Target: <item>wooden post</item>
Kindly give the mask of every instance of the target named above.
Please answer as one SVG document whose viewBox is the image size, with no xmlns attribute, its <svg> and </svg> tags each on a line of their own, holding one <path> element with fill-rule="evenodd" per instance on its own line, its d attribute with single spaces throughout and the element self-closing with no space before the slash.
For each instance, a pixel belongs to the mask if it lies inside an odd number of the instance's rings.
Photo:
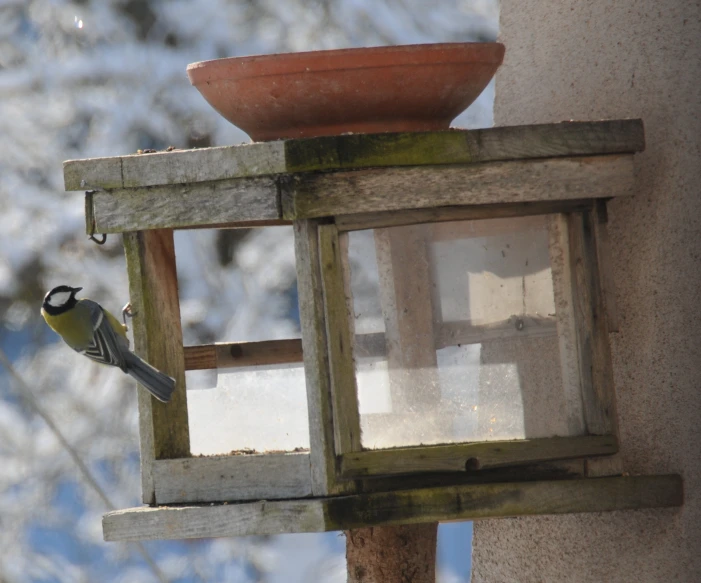
<svg viewBox="0 0 701 583">
<path fill-rule="evenodd" d="M 364 528 L 345 531 L 348 583 L 435 583 L 436 544 L 438 523 Z"/>
<path fill-rule="evenodd" d="M 153 465 L 155 460 L 190 457 L 189 433 L 185 381 L 185 372 L 173 235 L 172 229 L 155 230 L 125 233 L 123 238 L 129 275 L 130 295 L 134 316 L 133 323 L 134 349 L 152 365 L 175 378 L 177 384 L 170 403 L 160 403 L 143 389 L 138 391 L 142 485 L 143 501 L 148 504 L 156 503 Z"/>
<path fill-rule="evenodd" d="M 428 250 L 428 230 L 423 224 L 374 231 L 380 284 L 380 294 L 385 325 L 385 336 L 393 413 L 422 413 L 409 430 L 410 434 L 399 438 L 419 438 L 426 434 L 434 438 L 440 430 L 435 414 L 440 399 L 440 388 L 438 380 L 430 256 Z M 438 523 L 363 528 L 346 531 L 346 552 L 349 583 L 435 583 L 435 561 Z"/>
</svg>

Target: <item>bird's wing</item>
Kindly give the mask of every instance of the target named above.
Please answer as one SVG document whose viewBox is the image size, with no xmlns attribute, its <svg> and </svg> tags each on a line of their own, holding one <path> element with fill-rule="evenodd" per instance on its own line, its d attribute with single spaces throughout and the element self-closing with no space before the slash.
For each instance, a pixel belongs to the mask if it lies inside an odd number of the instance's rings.
<svg viewBox="0 0 701 583">
<path fill-rule="evenodd" d="M 128 350 L 128 340 L 112 327 L 111 321 L 115 318 L 109 318 L 107 312 L 98 304 L 91 300 L 84 299 L 79 301 L 76 308 L 87 309 L 92 323 L 93 331 L 91 342 L 81 352 L 91 359 L 101 363 L 116 366 L 126 371 L 124 352 Z"/>
</svg>

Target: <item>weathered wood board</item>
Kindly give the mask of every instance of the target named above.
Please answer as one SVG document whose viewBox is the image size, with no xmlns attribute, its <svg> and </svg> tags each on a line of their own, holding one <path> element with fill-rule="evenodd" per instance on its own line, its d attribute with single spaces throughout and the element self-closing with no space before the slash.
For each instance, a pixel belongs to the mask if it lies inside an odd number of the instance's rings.
<svg viewBox="0 0 701 583">
<path fill-rule="evenodd" d="M 103 189 L 108 190 L 204 182 L 289 173 L 375 167 L 473 163 L 490 161 L 563 156 L 627 153 L 644 150 L 644 126 L 640 119 L 587 122 L 569 122 L 472 130 L 453 130 L 433 132 L 361 134 L 246 144 L 231 146 L 65 161 L 64 166 L 65 190 Z"/>
<path fill-rule="evenodd" d="M 170 186 L 144 187 L 94 192 L 91 196 L 92 202 L 92 213 L 95 223 L 95 231 L 99 233 L 110 233 L 165 228 L 179 228 L 208 227 L 214 223 L 219 224 L 252 221 L 279 220 L 280 216 L 278 205 L 278 185 L 273 177 L 258 177 Z"/>
<path fill-rule="evenodd" d="M 134 350 L 150 363 L 176 380 L 175 390 L 170 403 L 160 403 L 143 388 L 138 392 L 142 485 L 143 500 L 149 504 L 154 501 L 153 460 L 188 457 L 190 453 L 182 335 L 173 235 L 172 230 L 155 230 L 153 231 L 125 234 L 124 242 L 133 314 Z"/>
<path fill-rule="evenodd" d="M 282 212 L 285 219 L 314 218 L 359 213 L 440 207 L 455 205 L 479 205 L 625 196 L 634 195 L 633 155 L 618 155 L 522 160 L 461 165 L 397 167 L 314 174 L 297 174 L 282 186 Z"/>
<path fill-rule="evenodd" d="M 359 213 L 348 215 L 339 215 L 334 218 L 339 231 L 348 231 L 409 225 L 421 223 L 434 223 L 501 218 L 507 218 L 570 212 L 583 212 L 592 208 L 593 204 L 592 199 L 576 200 L 565 201 L 544 201 L 463 206 L 447 206 L 423 209 L 412 209 L 397 211 Z"/>
<path fill-rule="evenodd" d="M 306 259 L 296 262 L 298 284 L 297 282 L 302 339 L 299 345 L 300 356 L 304 350 L 305 377 L 307 393 L 310 445 L 311 477 L 312 491 L 315 496 L 330 495 L 354 491 L 356 485 L 351 481 L 338 481 L 336 474 L 336 464 L 334 452 L 334 424 L 331 391 L 331 379 L 325 310 L 319 299 L 320 291 L 323 286 L 319 247 L 319 224 L 315 221 L 299 221 L 294 223 L 295 255 Z"/>
<path fill-rule="evenodd" d="M 467 485 L 373 493 L 305 500 L 263 501 L 249 503 L 170 507 L 143 507 L 111 512 L 103 516 L 103 533 L 106 541 L 128 541 L 259 535 L 299 532 L 320 532 L 363 527 L 520 516 L 610 511 L 682 506 L 683 500 L 683 483 L 680 475 L 661 475 L 545 481 Z"/>
<path fill-rule="evenodd" d="M 155 460 L 153 470 L 157 504 L 208 502 L 222 500 L 250 500 L 304 498 L 312 495 L 310 472 L 310 453 L 290 453 L 268 454 L 197 457 L 169 460 Z"/>
<path fill-rule="evenodd" d="M 641 120 L 617 120 L 600 122 L 566 122 L 558 124 L 433 132 L 340 136 L 95 159 L 65 161 L 64 176 L 66 190 L 95 190 L 89 199 L 87 232 L 112 233 L 161 228 L 201 228 L 231 224 L 261 225 L 271 222 L 383 210 L 555 200 L 631 194 L 632 173 L 624 161 L 645 147 Z M 584 173 L 585 165 L 603 157 L 594 171 Z M 346 202 L 337 208 L 332 207 L 339 200 Z M 319 194 L 335 192 L 328 198 Z"/>
<path fill-rule="evenodd" d="M 219 343 L 184 347 L 186 370 L 220 369 L 293 363 L 303 363 L 302 339 L 280 339 L 265 341 L 226 343 Z M 519 316 L 515 315 L 503 321 L 474 326 L 470 321 L 449 321 L 436 325 L 435 350 L 447 347 L 512 337 L 538 337 L 555 335 L 557 332 L 555 318 L 548 316 Z M 386 352 L 385 334 L 380 332 L 356 335 L 354 339 L 354 350 L 363 356 L 384 356 Z"/>
<path fill-rule="evenodd" d="M 359 451 L 361 447 L 361 434 L 353 349 L 353 313 L 344 275 L 341 243 L 335 224 L 319 225 L 319 262 L 323 292 L 331 383 L 330 387 L 333 417 L 335 454 L 353 451 Z"/>
<path fill-rule="evenodd" d="M 615 454 L 618 450 L 617 438 L 610 436 L 556 437 L 511 441 L 501 441 L 370 450 L 340 455 L 340 474 L 346 478 L 357 478 L 374 476 L 412 474 L 420 472 L 448 472 L 480 470 L 547 461 L 588 456 Z"/>
</svg>

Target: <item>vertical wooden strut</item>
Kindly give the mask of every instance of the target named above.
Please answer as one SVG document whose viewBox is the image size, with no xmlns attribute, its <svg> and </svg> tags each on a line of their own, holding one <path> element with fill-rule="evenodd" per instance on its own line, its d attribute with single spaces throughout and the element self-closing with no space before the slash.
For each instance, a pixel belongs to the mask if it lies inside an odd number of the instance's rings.
<svg viewBox="0 0 701 583">
<path fill-rule="evenodd" d="M 334 444 L 334 425 L 332 405 L 331 377 L 327 338 L 325 310 L 321 298 L 323 283 L 320 261 L 318 221 L 302 220 L 294 223 L 297 282 L 309 418 L 312 491 L 315 497 L 355 491 L 354 481 L 337 481 L 336 468 Z"/>
<path fill-rule="evenodd" d="M 182 333 L 180 316 L 173 233 L 170 229 L 124 233 L 124 243 L 129 279 L 131 304 L 134 315 L 133 322 L 134 350 L 152 365 L 175 379 L 176 387 L 171 401 L 166 404 L 159 402 L 145 390 L 141 389 L 138 394 L 140 427 L 143 501 L 150 504 L 156 504 L 152 470 L 153 460 L 189 457 L 190 451 Z"/>
<path fill-rule="evenodd" d="M 618 429 L 613 372 L 608 336 L 609 328 L 603 285 L 607 282 L 601 280 L 601 272 L 598 236 L 602 231 L 596 227 L 601 217 L 601 208 L 590 212 L 574 213 L 568 216 L 571 266 L 573 277 L 573 294 L 578 340 L 580 375 L 582 384 L 583 410 L 587 429 L 590 434 L 599 435 L 611 434 L 618 437 Z M 586 463 L 586 476 L 622 475 L 623 467 L 620 455 L 589 459 Z"/>
<path fill-rule="evenodd" d="M 331 381 L 331 393 L 333 412 L 335 453 L 338 455 L 361 450 L 361 432 L 353 351 L 354 329 L 353 309 L 350 303 L 346 281 L 347 274 L 343 266 L 344 261 L 343 252 L 347 258 L 346 233 L 339 235 L 335 224 L 319 225 L 319 243 L 320 265 L 323 290 Z"/>
</svg>

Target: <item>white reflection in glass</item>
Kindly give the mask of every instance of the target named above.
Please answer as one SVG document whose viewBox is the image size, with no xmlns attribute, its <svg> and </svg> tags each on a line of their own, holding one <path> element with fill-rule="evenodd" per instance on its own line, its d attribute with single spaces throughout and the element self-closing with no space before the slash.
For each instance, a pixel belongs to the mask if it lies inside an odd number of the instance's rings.
<svg viewBox="0 0 701 583">
<path fill-rule="evenodd" d="M 297 364 L 231 369 L 219 373 L 217 388 L 191 391 L 187 393 L 191 449 L 193 455 L 210 455 L 253 450 L 261 452 L 293 451 L 297 448 L 309 448 L 307 403 L 304 368 L 301 363 Z"/>
<path fill-rule="evenodd" d="M 566 419 L 549 248 L 548 218 L 536 217 L 457 222 L 350 232 L 349 254 L 355 325 L 355 353 L 363 448 L 379 448 L 456 442 L 516 439 L 570 434 Z M 425 311 L 433 312 L 433 324 L 426 323 Z M 427 351 L 435 351 L 435 360 L 427 356 Z"/>
</svg>

